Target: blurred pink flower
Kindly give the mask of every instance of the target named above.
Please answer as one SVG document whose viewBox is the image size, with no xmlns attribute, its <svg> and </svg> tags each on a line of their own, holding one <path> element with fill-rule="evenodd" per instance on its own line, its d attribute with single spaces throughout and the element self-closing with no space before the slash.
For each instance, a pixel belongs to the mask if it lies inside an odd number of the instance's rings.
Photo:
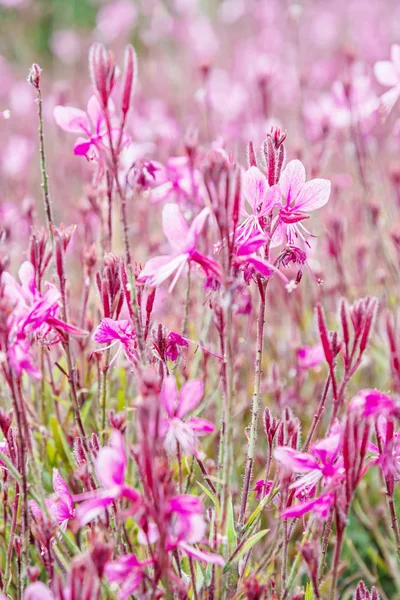
<svg viewBox="0 0 400 600">
<path fill-rule="evenodd" d="M 110 583 L 116 583 L 120 585 L 120 590 L 118 596 L 119 600 L 128 600 L 137 590 L 144 576 L 144 567 L 153 563 L 152 558 L 144 561 L 139 561 L 135 555 L 131 554 L 119 556 L 115 561 L 108 562 L 105 567 L 105 575 Z"/>
<path fill-rule="evenodd" d="M 349 407 L 349 412 L 355 412 L 364 418 L 384 416 L 385 417 L 399 415 L 399 406 L 394 399 L 380 391 L 372 389 L 362 389 L 351 401 Z"/>
<path fill-rule="evenodd" d="M 374 65 L 374 73 L 380 85 L 392 88 L 382 95 L 380 99 L 380 104 L 386 117 L 390 113 L 400 96 L 400 45 L 394 43 L 391 47 L 391 60 L 379 61 Z"/>
<path fill-rule="evenodd" d="M 197 239 L 203 228 L 206 220 L 210 213 L 208 208 L 204 208 L 195 218 L 189 228 L 178 206 L 174 204 L 166 204 L 163 209 L 162 218 L 164 232 L 173 249 L 171 255 L 165 255 L 150 259 L 146 264 L 139 277 L 139 281 L 147 282 L 152 286 L 158 286 L 167 279 L 176 271 L 174 278 L 169 288 L 171 293 L 186 264 L 191 261 L 197 263 L 203 268 L 207 275 L 213 275 L 218 278 L 222 277 L 220 265 L 213 259 L 207 257 L 196 250 Z"/>
<path fill-rule="evenodd" d="M 123 437 L 119 430 L 115 429 L 112 432 L 109 445 L 101 448 L 97 456 L 95 464 L 95 469 L 98 480 L 103 487 L 94 491 L 75 496 L 74 500 L 85 500 L 76 510 L 76 515 L 81 525 L 82 526 L 101 515 L 106 508 L 112 504 L 119 498 L 126 498 L 132 505 L 129 513 L 136 511 L 140 502 L 140 494 L 134 489 L 126 484 L 125 480 L 128 458 L 125 450 Z"/>
<path fill-rule="evenodd" d="M 291 507 L 284 509 L 281 514 L 282 518 L 297 518 L 309 512 L 312 512 L 314 516 L 323 520 L 328 517 L 335 500 L 335 496 L 334 493 L 328 492 L 316 498 L 303 502 Z"/>
<path fill-rule="evenodd" d="M 11 178 L 16 178 L 20 177 L 22 173 L 26 172 L 32 155 L 34 150 L 34 145 L 31 139 L 21 135 L 12 135 L 9 139 L 1 155 L 1 166 L 3 174 Z"/>
<path fill-rule="evenodd" d="M 36 581 L 36 582 L 29 584 L 25 590 L 23 596 L 23 600 L 55 600 L 53 594 L 49 588 L 45 584 L 40 581 Z"/>
<path fill-rule="evenodd" d="M 117 0 L 107 4 L 98 11 L 97 18 L 97 30 L 104 42 L 109 43 L 127 35 L 131 31 L 135 24 L 137 19 L 137 9 L 134 3 L 129 0 Z"/>
<path fill-rule="evenodd" d="M 325 357 L 323 349 L 322 344 L 319 343 L 312 346 L 306 346 L 299 349 L 297 353 L 297 359 L 298 365 L 300 369 L 304 370 L 316 367 L 325 362 Z"/>
<path fill-rule="evenodd" d="M 196 417 L 192 417 L 186 421 L 183 420 L 186 415 L 197 407 L 200 402 L 204 392 L 204 383 L 200 380 L 194 380 L 186 382 L 182 387 L 178 394 L 175 377 L 171 375 L 166 377 L 160 395 L 160 401 L 168 416 L 161 421 L 161 433 L 164 437 L 164 445 L 169 452 L 176 453 L 178 442 L 184 454 L 189 455 L 196 455 L 197 437 L 211 433 L 215 430 L 214 426 L 210 421 Z"/>
<path fill-rule="evenodd" d="M 50 46 L 53 53 L 63 64 L 72 65 L 78 61 L 81 53 L 81 37 L 72 29 L 66 29 L 62 30 L 57 30 L 53 32 L 50 41 Z"/>
<path fill-rule="evenodd" d="M 221 556 L 199 550 L 194 544 L 201 542 L 204 536 L 206 530 L 206 526 L 203 515 L 204 513 L 204 506 L 200 499 L 196 496 L 183 494 L 172 498 L 168 501 L 163 518 L 163 522 L 167 528 L 166 550 L 171 551 L 179 548 L 189 556 L 199 561 L 224 566 L 224 560 Z M 148 536 L 143 530 L 139 531 L 138 539 L 140 543 L 144 544 L 153 543 L 159 538 L 159 533 L 156 525 L 150 521 Z"/>
</svg>

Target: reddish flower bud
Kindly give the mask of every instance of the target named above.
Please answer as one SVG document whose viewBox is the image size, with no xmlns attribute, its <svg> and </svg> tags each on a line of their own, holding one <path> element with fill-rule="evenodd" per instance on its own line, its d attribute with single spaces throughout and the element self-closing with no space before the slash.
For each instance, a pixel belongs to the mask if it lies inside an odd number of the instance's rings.
<svg viewBox="0 0 400 600">
<path fill-rule="evenodd" d="M 325 316 L 322 306 L 319 303 L 317 306 L 317 315 L 318 329 L 326 360 L 329 365 L 332 365 L 333 359 L 333 355 L 329 339 L 329 334 L 326 323 Z"/>
<path fill-rule="evenodd" d="M 132 45 L 128 44 L 125 49 L 124 68 L 121 109 L 124 116 L 127 113 L 131 105 L 132 99 L 136 88 L 138 67 L 136 53 Z"/>
<path fill-rule="evenodd" d="M 28 75 L 27 80 L 31 85 L 37 89 L 39 89 L 40 85 L 40 80 L 41 72 L 42 70 L 38 64 L 34 63 L 31 67 Z"/>
</svg>

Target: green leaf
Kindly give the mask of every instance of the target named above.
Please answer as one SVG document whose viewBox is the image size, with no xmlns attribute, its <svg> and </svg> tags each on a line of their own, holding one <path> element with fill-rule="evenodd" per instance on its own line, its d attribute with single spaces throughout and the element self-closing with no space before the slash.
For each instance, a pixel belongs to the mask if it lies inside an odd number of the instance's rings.
<svg viewBox="0 0 400 600">
<path fill-rule="evenodd" d="M 265 529 L 258 532 L 252 536 L 244 543 L 240 549 L 231 560 L 225 566 L 222 573 L 225 573 L 230 570 L 231 566 L 238 561 L 248 552 L 252 549 L 254 545 L 264 537 L 269 531 L 269 529 Z"/>
<path fill-rule="evenodd" d="M 72 470 L 76 466 L 70 449 L 67 441 L 59 423 L 55 417 L 50 417 L 50 423 L 53 434 L 55 444 L 58 452 L 62 459 L 69 464 Z"/>
<path fill-rule="evenodd" d="M 309 581 L 306 586 L 305 595 L 305 596 L 304 600 L 315 600 L 315 599 L 311 583 Z"/>
<path fill-rule="evenodd" d="M 197 481 L 197 483 L 205 494 L 210 498 L 214 505 L 216 509 L 217 513 L 219 513 L 220 507 L 219 501 L 216 495 L 215 495 L 207 488 Z"/>
<path fill-rule="evenodd" d="M 230 496 L 228 500 L 227 513 L 227 534 L 230 554 L 234 550 L 237 545 L 237 537 L 235 529 L 234 516 L 234 512 L 233 508 L 232 497 Z"/>
</svg>

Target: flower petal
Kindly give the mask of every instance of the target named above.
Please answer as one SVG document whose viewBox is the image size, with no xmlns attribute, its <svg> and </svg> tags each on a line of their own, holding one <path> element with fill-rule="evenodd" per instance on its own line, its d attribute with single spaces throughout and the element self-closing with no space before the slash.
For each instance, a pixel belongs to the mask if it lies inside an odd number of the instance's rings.
<svg viewBox="0 0 400 600">
<path fill-rule="evenodd" d="M 376 78 L 381 85 L 390 87 L 394 87 L 399 81 L 399 79 L 393 62 L 389 61 L 378 61 L 374 66 L 374 73 Z"/>
<path fill-rule="evenodd" d="M 179 250 L 186 250 L 186 245 L 187 237 L 189 229 L 186 221 L 184 218 L 178 205 L 169 203 L 164 206 L 162 214 L 162 224 L 164 233 L 172 246 Z"/>
<path fill-rule="evenodd" d="M 200 402 L 202 397 L 204 393 L 204 384 L 202 380 L 193 380 L 185 383 L 182 387 L 180 391 L 179 397 L 179 401 L 177 413 L 177 418 L 182 418 L 189 412 L 196 408 Z"/>
<path fill-rule="evenodd" d="M 323 179 L 314 179 L 305 184 L 299 194 L 295 203 L 295 209 L 310 212 L 320 208 L 328 202 L 331 189 L 331 185 L 330 181 Z"/>
<path fill-rule="evenodd" d="M 186 543 L 187 542 L 180 541 L 179 546 L 186 554 L 195 559 L 206 563 L 213 564 L 219 566 L 224 566 L 225 562 L 223 558 L 219 555 L 198 550 L 198 549 L 191 545 Z"/>
<path fill-rule="evenodd" d="M 186 422 L 196 434 L 200 436 L 209 434 L 214 432 L 215 428 L 214 424 L 207 420 L 202 418 L 196 417 L 192 417 Z"/>
<path fill-rule="evenodd" d="M 264 204 L 265 195 L 269 187 L 267 179 L 256 166 L 252 166 L 245 172 L 243 184 L 244 194 L 255 215 L 259 214 L 261 208 Z"/>
<path fill-rule="evenodd" d="M 177 404 L 178 393 L 176 383 L 175 377 L 172 375 L 165 377 L 163 386 L 160 395 L 160 401 L 162 405 L 166 411 L 169 417 L 174 417 Z"/>
<path fill-rule="evenodd" d="M 70 512 L 74 511 L 74 503 L 70 492 L 66 483 L 59 473 L 58 469 L 54 468 L 53 471 L 53 477 L 52 481 L 55 494 L 66 504 Z"/>
<path fill-rule="evenodd" d="M 319 469 L 319 466 L 315 458 L 310 454 L 297 451 L 292 448 L 282 446 L 278 446 L 273 452 L 274 458 L 284 466 L 297 473 L 307 473 L 315 469 Z"/>
<path fill-rule="evenodd" d="M 301 161 L 296 159 L 289 162 L 280 176 L 279 184 L 282 194 L 286 200 L 288 205 L 295 200 L 303 187 L 306 179 L 305 169 Z"/>
<path fill-rule="evenodd" d="M 66 106 L 56 106 L 53 111 L 53 114 L 55 121 L 59 127 L 65 131 L 75 133 L 81 133 L 83 132 L 89 135 L 90 129 L 90 124 L 87 116 L 85 112 L 77 108 Z"/>
</svg>

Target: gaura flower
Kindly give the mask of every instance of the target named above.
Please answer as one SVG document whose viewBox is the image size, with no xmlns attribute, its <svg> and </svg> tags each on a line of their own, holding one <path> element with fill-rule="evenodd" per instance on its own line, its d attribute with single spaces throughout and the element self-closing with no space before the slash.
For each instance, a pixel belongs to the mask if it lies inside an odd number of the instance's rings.
<svg viewBox="0 0 400 600">
<path fill-rule="evenodd" d="M 93 340 L 98 343 L 108 345 L 94 352 L 102 352 L 113 347 L 117 346 L 117 351 L 109 364 L 110 367 L 118 358 L 123 350 L 127 360 L 137 362 L 136 341 L 136 336 L 134 328 L 130 320 L 125 319 L 121 320 L 116 320 L 106 317 L 101 322 L 93 334 Z"/>
<path fill-rule="evenodd" d="M 278 220 L 278 223 L 272 241 L 272 246 L 280 245 L 286 239 L 289 244 L 293 244 L 295 240 L 299 238 L 307 244 L 305 236 L 311 236 L 310 232 L 303 226 L 302 221 L 309 217 L 309 213 L 322 207 L 329 201 L 331 186 L 330 181 L 323 179 L 316 179 L 306 182 L 305 168 L 299 160 L 292 160 L 287 165 L 283 171 L 279 181 L 279 185 L 282 195 L 282 204 L 279 214 L 275 219 L 272 226 L 273 230 Z"/>
<path fill-rule="evenodd" d="M 53 483 L 54 495 L 44 501 L 51 517 L 55 520 L 54 521 L 60 524 L 62 529 L 65 530 L 69 520 L 75 517 L 75 511 L 73 498 L 66 483 L 59 473 L 58 469 L 54 468 L 53 471 Z M 33 499 L 28 502 L 35 517 L 42 517 L 43 515 L 40 507 Z"/>
<path fill-rule="evenodd" d="M 116 500 L 120 498 L 124 498 L 129 501 L 132 505 L 130 513 L 135 512 L 140 503 L 140 495 L 137 491 L 126 484 L 125 479 L 128 460 L 126 453 L 122 434 L 116 428 L 112 432 L 109 446 L 101 448 L 97 456 L 95 464 L 95 469 L 98 480 L 103 487 L 93 492 L 88 492 L 75 497 L 75 500 L 86 500 L 76 509 L 76 515 L 82 527 L 83 526 L 98 516 Z"/>
<path fill-rule="evenodd" d="M 119 600 L 126 600 L 132 596 L 138 588 L 144 576 L 146 566 L 153 563 L 153 559 L 148 559 L 144 561 L 139 561 L 135 555 L 131 554 L 127 554 L 119 557 L 114 561 L 108 562 L 105 566 L 105 575 L 110 583 L 118 583 L 120 586 L 120 590 L 118 596 Z"/>
<path fill-rule="evenodd" d="M 384 116 L 386 116 L 390 113 L 400 96 L 400 45 L 394 43 L 391 47 L 391 60 L 379 61 L 374 65 L 374 72 L 377 79 L 380 84 L 386 87 L 390 87 L 390 89 L 380 97 L 380 105 L 383 110 Z"/>
<path fill-rule="evenodd" d="M 176 453 L 177 442 L 182 449 L 183 453 L 196 455 L 196 451 L 197 437 L 214 432 L 214 426 L 210 421 L 196 417 L 192 417 L 186 421 L 183 420 L 186 415 L 198 406 L 204 393 L 204 383 L 200 380 L 194 380 L 186 382 L 178 393 L 175 377 L 171 375 L 164 380 L 164 384 L 160 394 L 160 401 L 167 414 L 167 418 L 161 422 L 161 432 L 164 437 L 164 445 L 169 452 Z"/>
<path fill-rule="evenodd" d="M 218 278 L 222 277 L 220 265 L 214 260 L 202 254 L 196 250 L 197 240 L 210 213 L 208 208 L 203 209 L 195 218 L 189 228 L 178 206 L 174 204 L 166 204 L 163 209 L 162 218 L 163 230 L 172 248 L 172 253 L 150 259 L 146 264 L 139 276 L 139 281 L 147 282 L 152 286 L 159 285 L 175 273 L 174 278 L 168 290 L 172 291 L 186 264 L 190 262 L 195 262 L 201 266 L 207 275 L 213 275 Z"/>
</svg>

